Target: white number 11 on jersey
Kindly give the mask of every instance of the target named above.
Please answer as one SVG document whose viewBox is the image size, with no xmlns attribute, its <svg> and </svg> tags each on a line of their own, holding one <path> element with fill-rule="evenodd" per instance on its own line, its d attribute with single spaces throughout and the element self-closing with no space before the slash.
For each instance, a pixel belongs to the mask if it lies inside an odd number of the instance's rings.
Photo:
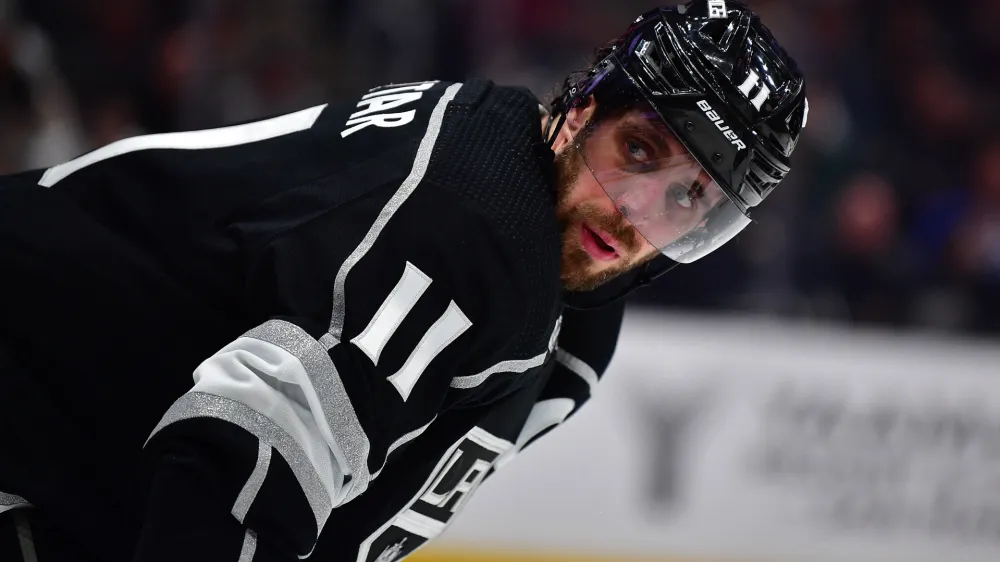
<svg viewBox="0 0 1000 562">
<path fill-rule="evenodd" d="M 350 340 L 377 365 L 382 352 L 389 340 L 432 282 L 431 278 L 407 261 L 403 275 L 362 333 Z M 404 401 L 408 398 L 423 372 L 435 357 L 470 327 L 472 323 L 453 300 L 442 315 L 423 336 L 404 364 L 388 381 L 397 389 Z"/>
</svg>

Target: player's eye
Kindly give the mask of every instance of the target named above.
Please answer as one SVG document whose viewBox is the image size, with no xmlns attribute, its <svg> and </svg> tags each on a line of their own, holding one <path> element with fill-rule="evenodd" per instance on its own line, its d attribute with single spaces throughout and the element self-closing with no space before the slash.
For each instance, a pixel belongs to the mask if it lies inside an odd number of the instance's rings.
<svg viewBox="0 0 1000 562">
<path fill-rule="evenodd" d="M 694 207 L 697 201 L 704 195 L 705 189 L 704 185 L 700 182 L 696 182 L 690 186 L 679 184 L 673 184 L 668 188 L 667 193 L 668 199 L 678 206 L 685 209 L 690 209 Z"/>
<path fill-rule="evenodd" d="M 692 207 L 694 203 L 686 186 L 684 186 L 677 184 L 672 184 L 668 190 L 667 195 L 668 199 L 674 204 L 683 208 L 688 209 Z"/>
<path fill-rule="evenodd" d="M 646 142 L 635 138 L 627 138 L 625 144 L 626 154 L 630 164 L 634 165 L 637 171 L 646 171 L 653 166 L 654 159 L 652 150 Z"/>
<path fill-rule="evenodd" d="M 627 147 L 632 160 L 638 163 L 649 161 L 649 155 L 647 150 L 640 142 L 633 140 L 629 140 L 627 143 Z"/>
</svg>

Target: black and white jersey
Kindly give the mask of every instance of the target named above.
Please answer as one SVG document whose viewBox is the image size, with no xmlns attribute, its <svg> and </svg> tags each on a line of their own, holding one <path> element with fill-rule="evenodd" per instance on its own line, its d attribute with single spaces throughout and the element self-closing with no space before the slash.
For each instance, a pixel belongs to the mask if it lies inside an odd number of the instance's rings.
<svg viewBox="0 0 1000 562">
<path fill-rule="evenodd" d="M 351 503 L 334 510 L 314 554 L 317 560 L 336 562 L 379 562 L 397 560 L 413 552 L 444 531 L 487 478 L 512 460 L 525 448 L 572 416 L 590 399 L 615 350 L 623 314 L 623 305 L 619 303 L 599 310 L 588 311 L 566 310 L 556 348 L 550 360 L 532 377 L 530 385 L 523 387 L 496 403 L 445 413 L 411 447 L 400 452 L 366 493 Z"/>
<path fill-rule="evenodd" d="M 0 181 L 0 269 L 7 295 L 0 310 L 0 347 L 14 364 L 0 381 L 0 418 L 11 453 L 0 460 L 0 495 L 29 502 L 69 529 L 96 560 L 292 560 L 313 554 L 322 560 L 393 561 L 437 535 L 485 475 L 535 437 L 567 417 L 585 401 L 597 372 L 563 345 L 559 226 L 555 218 L 553 156 L 542 140 L 537 100 L 525 92 L 482 82 L 459 84 L 431 82 L 380 87 L 349 106 L 319 106 L 276 118 L 207 131 L 145 136 L 118 142 L 51 169 L 12 176 Z"/>
</svg>

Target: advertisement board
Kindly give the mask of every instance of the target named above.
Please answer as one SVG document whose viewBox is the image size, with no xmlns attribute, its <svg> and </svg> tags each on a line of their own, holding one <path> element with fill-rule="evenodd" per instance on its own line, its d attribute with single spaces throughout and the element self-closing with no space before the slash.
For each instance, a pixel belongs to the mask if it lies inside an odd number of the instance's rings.
<svg viewBox="0 0 1000 562">
<path fill-rule="evenodd" d="M 630 311 L 614 363 L 590 404 L 564 425 L 529 448 L 490 479 L 434 547 L 448 551 L 511 551 L 599 557 L 603 559 L 714 560 L 790 562 L 939 562 L 943 560 L 982 562 L 1000 560 L 1000 348 L 987 343 L 845 330 L 767 320 L 651 315 Z"/>
</svg>

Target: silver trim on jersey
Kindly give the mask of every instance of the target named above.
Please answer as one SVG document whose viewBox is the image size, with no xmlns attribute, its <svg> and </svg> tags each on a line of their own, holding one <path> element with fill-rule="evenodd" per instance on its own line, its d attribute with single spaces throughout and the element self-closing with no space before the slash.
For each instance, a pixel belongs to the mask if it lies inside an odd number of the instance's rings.
<svg viewBox="0 0 1000 562">
<path fill-rule="evenodd" d="M 247 514 L 262 486 L 268 471 L 271 458 L 271 446 L 260 439 L 257 462 L 254 469 L 237 498 L 234 504 L 232 511 L 233 516 L 241 523 L 243 523 Z"/>
<path fill-rule="evenodd" d="M 277 450 L 282 456 L 293 472 L 314 514 L 318 529 L 322 529 L 333 508 L 331 497 L 304 451 L 292 437 L 271 419 L 244 404 L 224 397 L 198 392 L 188 392 L 179 398 L 168 410 L 149 437 L 150 440 L 166 426 L 185 420 L 201 418 L 213 418 L 228 422 L 240 427 Z"/>
<path fill-rule="evenodd" d="M 368 460 L 371 444 L 361 425 L 339 373 L 326 348 L 295 324 L 279 320 L 272 320 L 246 333 L 243 337 L 257 339 L 284 349 L 302 363 L 319 398 L 325 418 L 336 442 L 346 458 L 352 479 L 344 504 L 366 490 L 371 478 L 368 467 Z"/>
<path fill-rule="evenodd" d="M 319 338 L 318 342 L 327 350 L 331 349 L 340 343 L 338 339 L 331 334 L 327 333 Z"/>
<path fill-rule="evenodd" d="M 556 351 L 556 360 L 572 372 L 579 375 L 588 385 L 592 396 L 596 387 L 599 382 L 599 378 L 595 370 L 580 359 L 560 347 Z"/>
<path fill-rule="evenodd" d="M 547 351 L 533 358 L 524 360 L 509 360 L 500 363 L 475 375 L 454 377 L 450 385 L 452 388 L 465 389 L 470 389 L 481 385 L 491 376 L 498 373 L 523 373 L 533 368 L 538 367 L 544 364 L 548 356 Z"/>
<path fill-rule="evenodd" d="M 418 148 L 411 172 L 382 210 L 366 236 L 351 255 L 342 264 L 335 281 L 333 307 L 329 332 L 337 342 L 342 338 L 346 310 L 345 295 L 346 279 L 351 270 L 370 250 L 387 223 L 419 185 L 427 171 L 432 154 L 443 124 L 447 106 L 456 96 L 463 85 L 459 83 L 447 88 L 432 113 L 424 136 Z"/>
<path fill-rule="evenodd" d="M 256 551 L 257 543 L 257 536 L 254 531 L 247 529 L 245 537 L 238 562 L 252 562 Z"/>
<path fill-rule="evenodd" d="M 404 435 L 391 444 L 386 453 L 386 455 L 382 465 L 372 476 L 373 481 L 379 476 L 386 465 L 389 457 L 394 451 L 423 434 L 437 418 L 436 415 L 432 420 L 423 426 Z"/>
<path fill-rule="evenodd" d="M 30 502 L 23 498 L 17 495 L 0 492 L 0 513 L 20 507 L 30 506 Z"/>
<path fill-rule="evenodd" d="M 391 444 L 387 451 L 387 457 L 400 447 L 415 439 L 425 432 L 437 418 L 436 415 L 432 420 L 423 426 L 404 435 Z"/>
</svg>

